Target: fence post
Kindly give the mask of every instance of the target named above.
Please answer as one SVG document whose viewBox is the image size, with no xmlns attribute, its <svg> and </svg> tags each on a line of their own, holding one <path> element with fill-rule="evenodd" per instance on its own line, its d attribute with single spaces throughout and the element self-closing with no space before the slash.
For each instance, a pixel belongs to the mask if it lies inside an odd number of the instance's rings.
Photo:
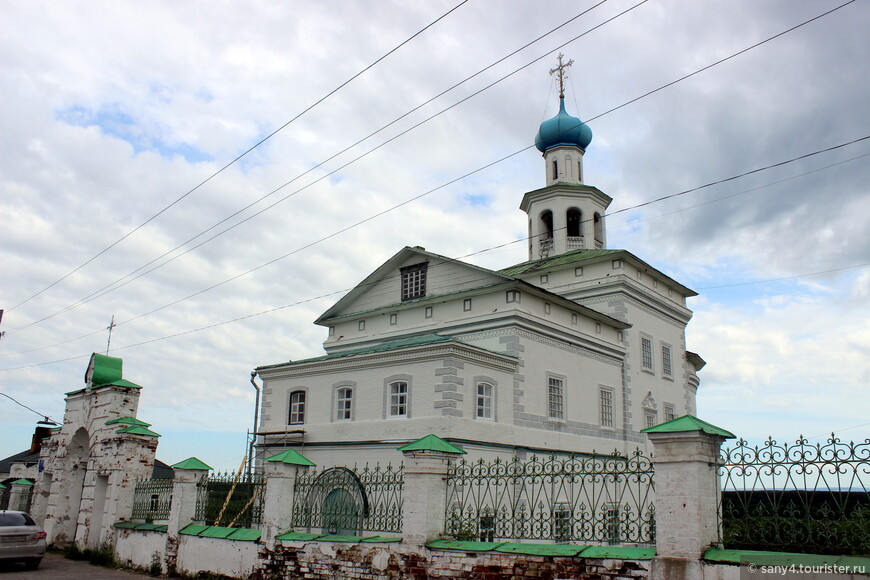
<svg viewBox="0 0 870 580">
<path fill-rule="evenodd" d="M 29 511 L 30 505 L 29 506 L 33 487 L 33 483 L 25 479 L 19 479 L 10 483 L 11 489 L 9 494 L 8 509 L 16 511 Z"/>
<path fill-rule="evenodd" d="M 436 538 L 444 531 L 446 507 L 446 478 L 450 461 L 466 452 L 432 434 L 397 449 L 405 455 L 402 535 L 403 543 L 421 545 Z"/>
<path fill-rule="evenodd" d="M 178 554 L 179 531 L 192 522 L 195 518 L 198 495 L 198 483 L 207 476 L 211 467 L 194 457 L 188 459 L 171 466 L 174 472 L 170 510 L 167 528 L 167 535 L 165 557 L 166 567 L 170 574 L 175 574 Z"/>
<path fill-rule="evenodd" d="M 644 430 L 653 446 L 653 458 L 655 487 L 656 557 L 652 564 L 651 578 L 668 578 L 699 579 L 703 577 L 701 559 L 705 551 L 719 542 L 719 527 L 717 511 L 721 493 L 718 472 L 718 462 L 721 444 L 725 439 L 734 438 L 734 434 L 689 415 Z"/>
<path fill-rule="evenodd" d="M 262 513 L 263 542 L 268 543 L 272 542 L 275 536 L 290 529 L 292 525 L 294 506 L 294 495 L 297 477 L 300 471 L 316 465 L 295 450 L 287 450 L 268 459 L 264 463 L 264 473 L 266 480 L 265 495 Z"/>
</svg>

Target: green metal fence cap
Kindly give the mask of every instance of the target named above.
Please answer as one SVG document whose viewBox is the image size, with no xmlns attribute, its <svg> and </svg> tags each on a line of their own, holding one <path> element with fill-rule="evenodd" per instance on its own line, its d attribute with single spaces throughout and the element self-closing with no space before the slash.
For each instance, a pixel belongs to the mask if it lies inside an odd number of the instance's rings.
<svg viewBox="0 0 870 580">
<path fill-rule="evenodd" d="M 322 534 L 289 531 L 276 536 L 276 539 L 281 540 L 287 540 L 304 541 L 313 540 L 322 536 Z"/>
<path fill-rule="evenodd" d="M 236 528 L 232 528 L 219 526 L 209 526 L 198 534 L 200 537 L 219 538 L 221 539 L 226 538 L 236 530 Z"/>
<path fill-rule="evenodd" d="M 678 432 L 701 431 L 707 434 L 716 435 L 729 439 L 736 438 L 734 434 L 691 415 L 685 415 L 675 419 L 650 427 L 641 430 L 642 433 L 669 433 Z"/>
<path fill-rule="evenodd" d="M 138 425 L 135 425 L 127 427 L 118 430 L 116 433 L 121 433 L 161 437 L 161 435 L 151 430 L 144 426 Z"/>
<path fill-rule="evenodd" d="M 370 537 L 366 537 L 361 540 L 362 543 L 398 543 L 402 541 L 402 538 L 398 536 L 374 536 Z"/>
<path fill-rule="evenodd" d="M 335 542 L 358 543 L 364 538 L 360 536 L 346 535 L 322 535 L 317 538 L 317 541 Z"/>
<path fill-rule="evenodd" d="M 140 523 L 135 526 L 135 530 L 152 531 L 165 531 L 166 526 L 150 523 Z M 162 527 L 165 530 L 161 530 Z"/>
<path fill-rule="evenodd" d="M 197 458 L 196 457 L 192 457 L 177 463 L 170 467 L 174 469 L 191 470 L 211 470 L 212 468 Z"/>
<path fill-rule="evenodd" d="M 429 541 L 426 546 L 431 549 L 465 551 L 492 551 L 506 542 L 488 542 L 468 541 L 442 540 Z"/>
<path fill-rule="evenodd" d="M 870 569 L 870 557 L 857 556 L 826 555 L 778 552 L 710 548 L 705 552 L 703 559 L 714 562 L 737 563 L 775 566 L 773 565 L 786 566 L 794 565 L 813 566 L 839 566 L 858 567 L 863 566 L 865 570 Z"/>
<path fill-rule="evenodd" d="M 0 484 L 0 489 L 6 489 L 7 487 L 7 486 L 1 483 Z"/>
<path fill-rule="evenodd" d="M 526 555 L 551 556 L 560 556 L 571 557 L 576 556 L 582 551 L 588 547 L 586 546 L 554 544 L 514 543 L 506 543 L 494 548 L 496 552 Z"/>
<path fill-rule="evenodd" d="M 578 556 L 583 558 L 614 559 L 645 560 L 654 558 L 656 554 L 656 548 L 616 546 L 590 546 L 581 552 Z"/>
<path fill-rule="evenodd" d="M 268 462 L 278 462 L 306 466 L 315 466 L 317 465 L 298 452 L 294 450 L 288 450 L 271 457 L 266 460 Z"/>
<path fill-rule="evenodd" d="M 228 539 L 240 541 L 255 541 L 259 540 L 262 534 L 261 530 L 245 528 L 235 528 L 233 532 L 228 537 Z"/>
<path fill-rule="evenodd" d="M 105 425 L 120 424 L 133 425 L 137 425 L 150 428 L 151 424 L 140 420 L 134 417 L 121 417 L 106 422 Z"/>
<path fill-rule="evenodd" d="M 205 530 L 211 527 L 211 526 L 196 524 L 190 524 L 182 529 L 177 533 L 184 535 L 191 535 L 196 536 Z"/>
<path fill-rule="evenodd" d="M 429 434 L 415 441 L 398 448 L 399 451 L 436 451 L 460 454 L 467 454 L 465 451 L 453 445 L 433 434 Z"/>
<path fill-rule="evenodd" d="M 21 478 L 10 483 L 13 485 L 19 485 L 32 486 L 35 484 L 27 479 Z"/>
<path fill-rule="evenodd" d="M 122 521 L 120 522 L 116 522 L 112 527 L 118 528 L 135 529 L 140 523 L 128 521 Z"/>
</svg>

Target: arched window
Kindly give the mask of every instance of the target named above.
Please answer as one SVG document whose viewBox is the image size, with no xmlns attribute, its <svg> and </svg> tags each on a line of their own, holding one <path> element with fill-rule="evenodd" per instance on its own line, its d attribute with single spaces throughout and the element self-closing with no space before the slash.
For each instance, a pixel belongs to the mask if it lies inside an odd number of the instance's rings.
<svg viewBox="0 0 870 580">
<path fill-rule="evenodd" d="M 571 208 L 566 211 L 567 233 L 567 237 L 581 237 L 582 212 L 577 208 Z"/>
<path fill-rule="evenodd" d="M 549 210 L 545 210 L 541 215 L 541 234 L 539 235 L 540 251 L 542 256 L 547 256 L 554 250 L 553 235 L 553 213 Z"/>
<path fill-rule="evenodd" d="M 597 250 L 603 247 L 603 219 L 597 211 L 594 215 L 594 237 Z"/>
<path fill-rule="evenodd" d="M 303 424 L 305 421 L 305 411 L 306 395 L 305 391 L 293 391 L 290 396 L 288 423 L 292 425 L 297 424 Z"/>
</svg>

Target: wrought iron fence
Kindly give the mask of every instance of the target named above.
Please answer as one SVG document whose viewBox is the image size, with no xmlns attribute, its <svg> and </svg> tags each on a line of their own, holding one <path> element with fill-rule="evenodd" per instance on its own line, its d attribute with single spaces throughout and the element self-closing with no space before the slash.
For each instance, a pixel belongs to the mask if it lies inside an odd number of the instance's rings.
<svg viewBox="0 0 870 580">
<path fill-rule="evenodd" d="M 400 464 L 396 469 L 390 465 L 383 468 L 379 466 L 358 468 L 335 467 L 319 470 L 310 469 L 297 477 L 294 497 L 293 526 L 336 534 L 355 534 L 365 532 L 385 532 L 402 533 L 402 502 L 404 483 L 404 466 Z"/>
<path fill-rule="evenodd" d="M 0 488 L 0 510 L 8 509 L 8 505 L 10 497 L 10 488 Z"/>
<path fill-rule="evenodd" d="M 538 458 L 470 462 L 462 461 L 450 466 L 447 479 L 446 532 L 457 539 L 486 541 L 518 539 L 551 540 L 558 542 L 578 542 L 604 544 L 652 545 L 655 541 L 653 467 L 651 461 L 639 449 L 627 457 L 619 454 Z"/>
<path fill-rule="evenodd" d="M 152 522 L 156 520 L 168 520 L 171 506 L 173 479 L 143 479 L 136 482 L 131 519 Z"/>
<path fill-rule="evenodd" d="M 734 447 L 723 449 L 719 469 L 723 491 L 720 509 L 722 540 L 727 549 L 759 549 L 834 554 L 870 554 L 870 439 L 857 443 L 843 443 L 833 435 L 824 443 L 810 443 L 802 436 L 793 444 L 780 444 L 770 438 L 759 446 L 752 446 L 741 438 Z"/>
<path fill-rule="evenodd" d="M 244 527 L 250 527 L 261 522 L 265 492 L 265 480 L 261 474 L 237 476 L 233 471 L 224 473 L 214 473 L 203 478 L 198 485 L 198 490 L 195 519 L 210 525 L 220 525 Z"/>
</svg>

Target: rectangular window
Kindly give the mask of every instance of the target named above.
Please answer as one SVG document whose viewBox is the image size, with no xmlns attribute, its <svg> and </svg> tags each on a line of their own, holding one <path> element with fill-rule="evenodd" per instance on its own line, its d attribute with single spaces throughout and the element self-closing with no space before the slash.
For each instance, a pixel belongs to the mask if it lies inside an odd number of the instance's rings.
<svg viewBox="0 0 870 580">
<path fill-rule="evenodd" d="M 365 320 L 360 320 L 358 323 L 358 330 L 361 331 L 365 330 Z"/>
<path fill-rule="evenodd" d="M 540 283 L 543 284 L 547 284 L 548 282 L 548 275 L 545 274 L 540 276 Z"/>
<path fill-rule="evenodd" d="M 601 324 L 600 323 L 596 323 L 595 328 L 596 334 L 601 334 L 602 330 Z"/>
<path fill-rule="evenodd" d="M 665 421 L 670 421 L 676 419 L 676 410 L 673 404 L 664 403 L 664 417 Z"/>
<path fill-rule="evenodd" d="M 426 280 L 428 265 L 429 263 L 425 262 L 420 264 L 404 267 L 400 269 L 402 282 L 401 287 L 401 299 L 404 301 L 426 296 Z"/>
<path fill-rule="evenodd" d="M 390 384 L 390 410 L 389 415 L 392 417 L 407 417 L 408 395 L 408 383 L 403 381 L 399 381 Z"/>
<path fill-rule="evenodd" d="M 508 290 L 506 293 L 506 303 L 520 303 L 520 292 L 517 290 Z"/>
<path fill-rule="evenodd" d="M 645 420 L 646 424 L 645 427 L 648 428 L 655 426 L 658 422 L 656 413 L 651 411 L 645 412 Z"/>
<path fill-rule="evenodd" d="M 623 261 L 621 259 L 617 259 L 612 261 L 612 269 L 621 269 L 623 265 Z"/>
<path fill-rule="evenodd" d="M 424 311 L 424 315 L 426 319 L 431 319 L 433 316 L 433 307 L 429 306 L 427 306 Z"/>
<path fill-rule="evenodd" d="M 468 298 L 463 300 L 463 311 L 468 312 L 466 311 L 471 311 L 472 307 L 472 298 Z"/>
<path fill-rule="evenodd" d="M 603 427 L 612 427 L 614 422 L 613 392 L 607 389 L 600 389 L 600 422 Z"/>
<path fill-rule="evenodd" d="M 306 393 L 303 391 L 297 391 L 292 393 L 290 397 L 289 424 L 304 424 L 305 407 Z"/>
<path fill-rule="evenodd" d="M 554 377 L 548 377 L 548 416 L 552 419 L 564 419 L 564 380 Z"/>
<path fill-rule="evenodd" d="M 605 512 L 606 537 L 609 544 L 619 544 L 621 535 L 620 530 L 620 507 L 619 503 L 611 503 L 606 505 Z"/>
<path fill-rule="evenodd" d="M 583 267 L 576 267 L 575 270 L 575 277 L 579 277 L 583 276 Z"/>
<path fill-rule="evenodd" d="M 669 345 L 662 344 L 661 351 L 662 349 L 662 371 L 665 376 L 672 376 L 672 371 L 671 348 Z"/>
<path fill-rule="evenodd" d="M 577 314 L 572 313 L 571 318 L 571 320 L 572 324 L 576 325 L 578 322 L 578 318 Z"/>
<path fill-rule="evenodd" d="M 479 541 L 484 542 L 493 542 L 495 537 L 496 517 L 493 515 L 481 515 L 479 521 Z"/>
<path fill-rule="evenodd" d="M 545 303 L 544 306 L 544 310 L 545 314 L 549 315 L 551 312 L 551 307 L 550 303 Z"/>
<path fill-rule="evenodd" d="M 395 313 L 391 313 L 390 316 L 390 325 L 396 325 L 397 323 L 397 314 Z"/>
<path fill-rule="evenodd" d="M 348 387 L 338 389 L 337 394 L 337 401 L 336 420 L 348 420 L 352 419 L 352 412 L 353 390 Z"/>
<path fill-rule="evenodd" d="M 477 388 L 476 417 L 482 419 L 492 419 L 493 415 L 493 385 L 486 383 L 478 383 Z"/>
<path fill-rule="evenodd" d="M 334 336 L 335 332 L 335 328 L 334 326 L 330 326 L 328 331 L 328 335 L 331 337 Z"/>
<path fill-rule="evenodd" d="M 646 337 L 641 337 L 642 357 L 642 369 L 652 371 L 653 369 L 652 340 Z"/>
</svg>

